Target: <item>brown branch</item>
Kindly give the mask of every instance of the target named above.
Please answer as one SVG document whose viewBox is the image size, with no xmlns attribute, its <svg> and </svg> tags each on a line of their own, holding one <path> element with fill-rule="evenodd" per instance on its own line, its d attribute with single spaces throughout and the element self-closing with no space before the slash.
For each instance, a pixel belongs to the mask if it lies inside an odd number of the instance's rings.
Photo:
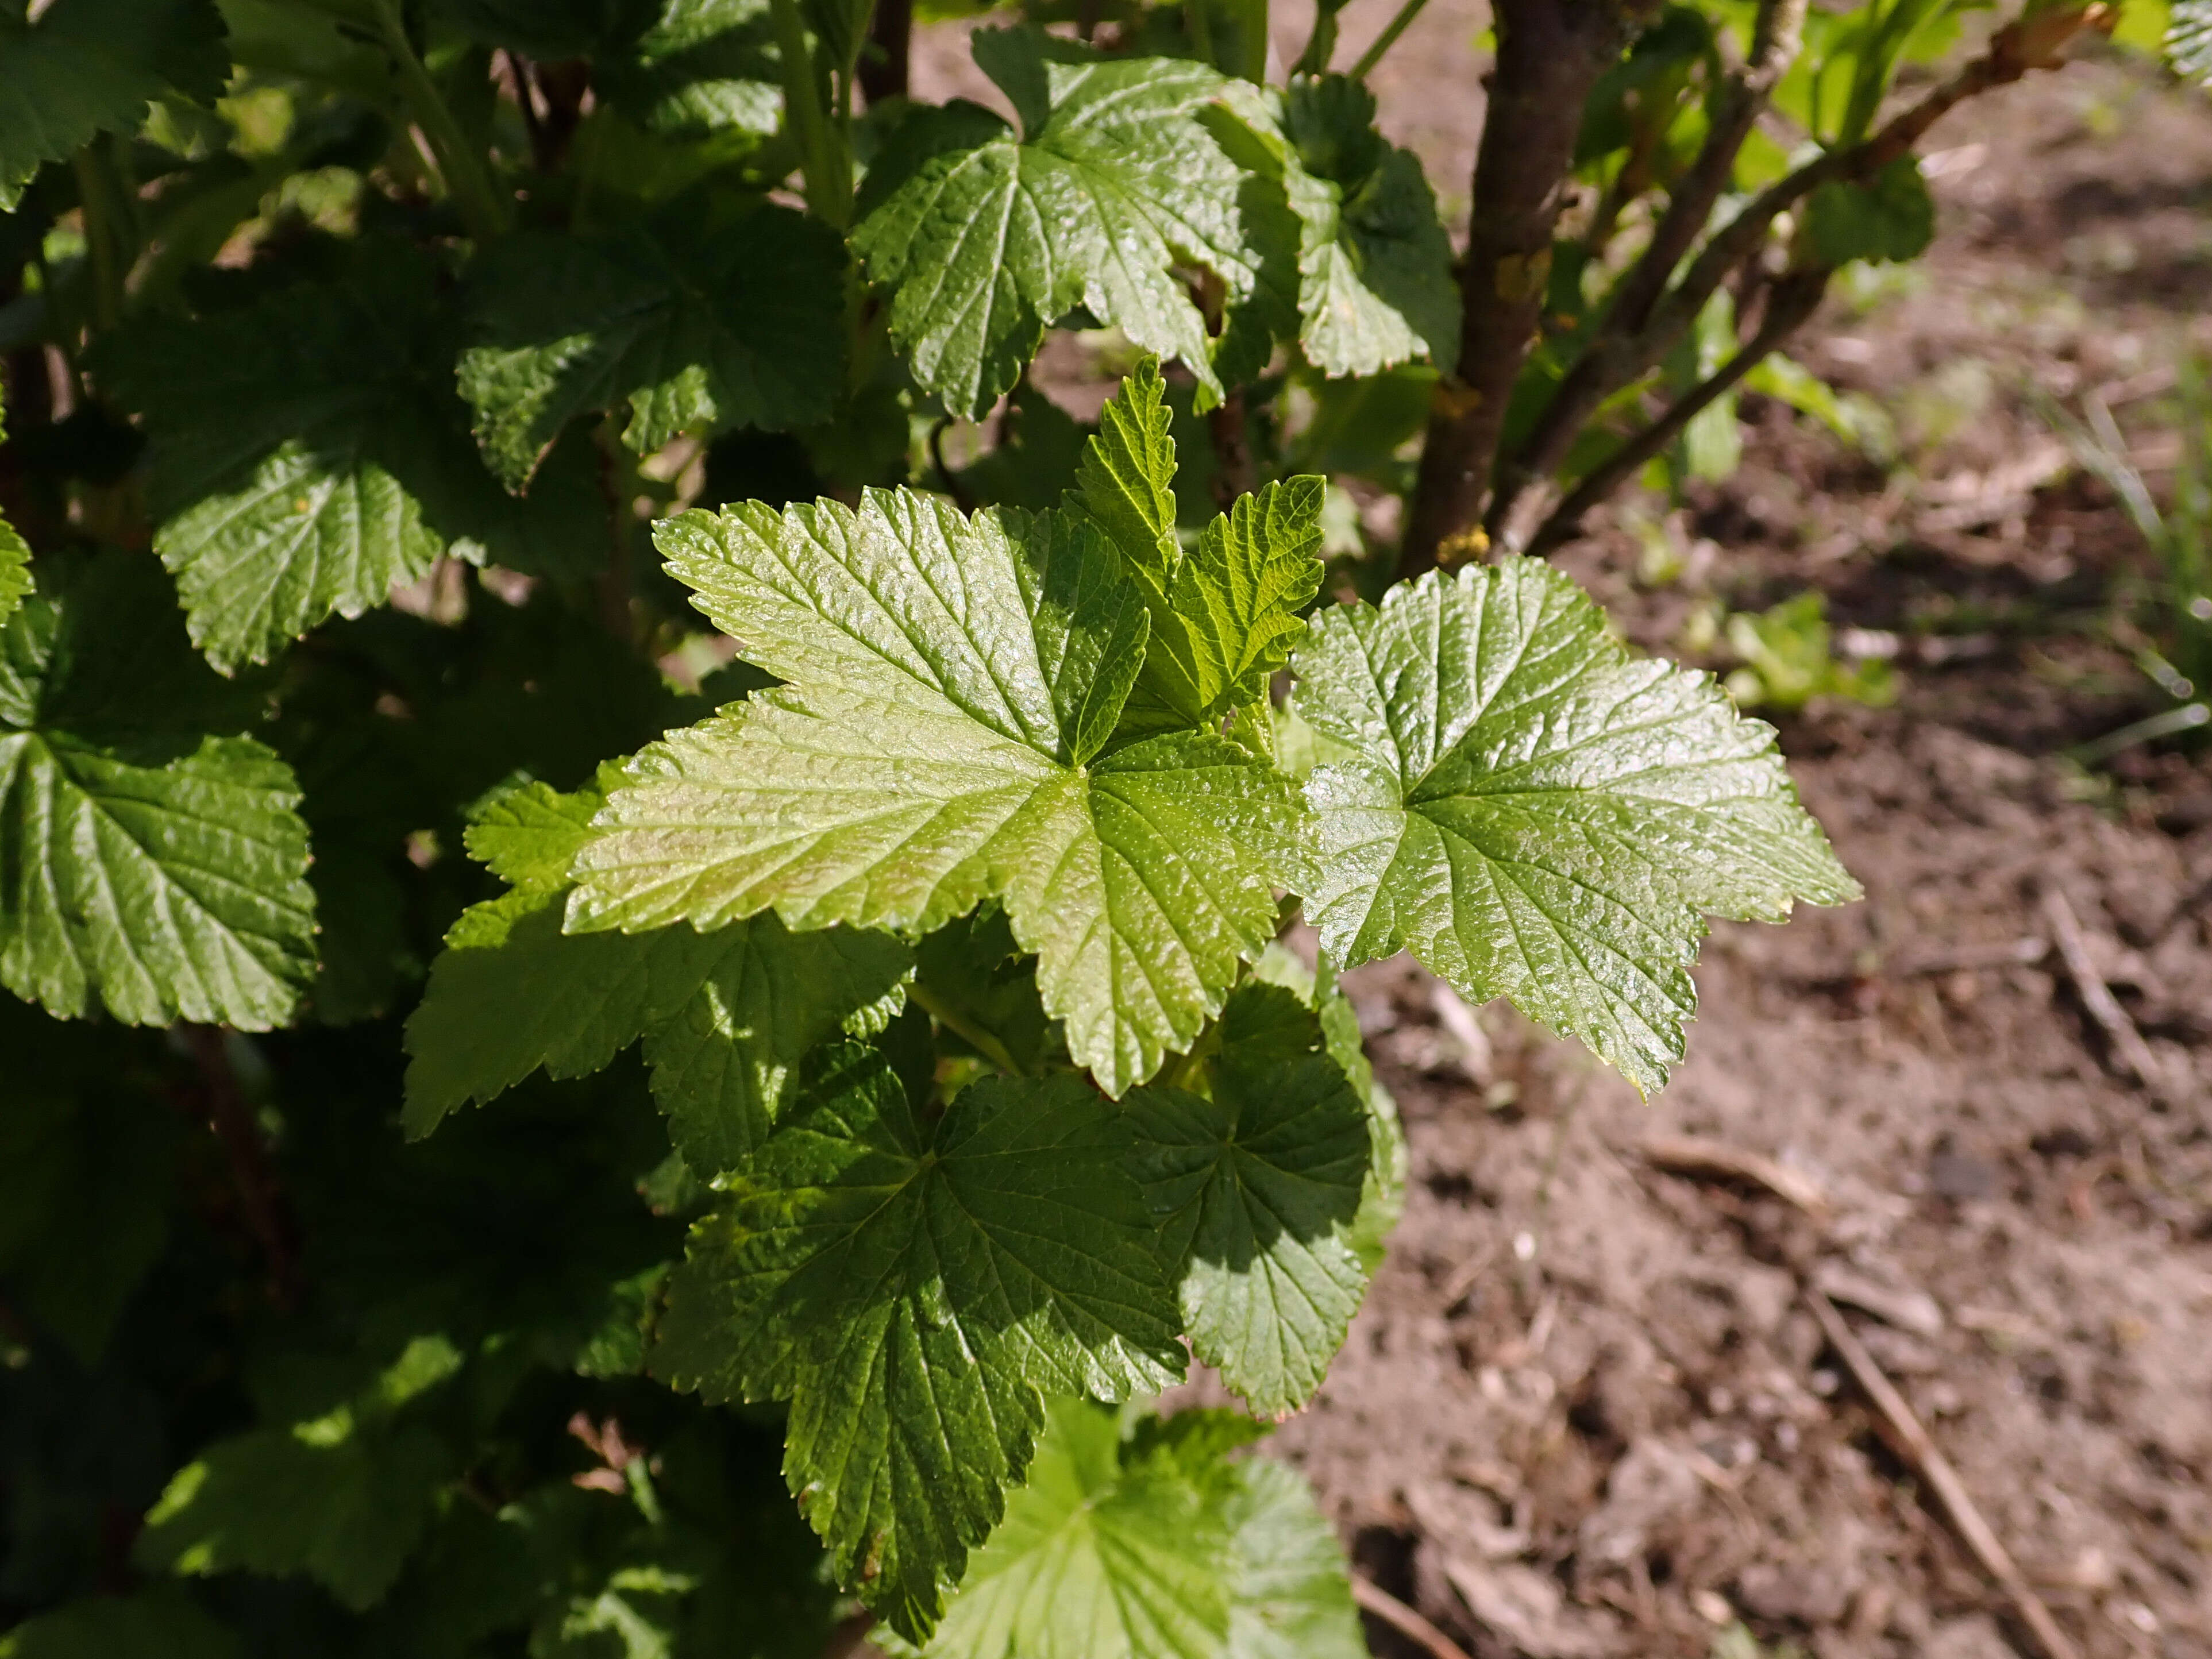
<svg viewBox="0 0 2212 1659">
<path fill-rule="evenodd" d="M 300 1291 L 297 1230 L 270 1161 L 265 1144 L 230 1062 L 225 1031 L 215 1026 L 183 1025 L 177 1028 L 198 1068 L 201 1100 L 210 1127 L 224 1152 L 242 1217 L 263 1255 L 272 1301 L 282 1310 L 295 1305 Z"/>
<path fill-rule="evenodd" d="M 1357 1570 L 1351 1574 L 1352 1589 L 1357 1605 L 1426 1650 L 1436 1659 L 1468 1659 L 1468 1656 L 1435 1625 Z"/>
<path fill-rule="evenodd" d="M 2154 1100 L 2168 1106 L 2181 1103 L 2164 1068 L 2096 968 L 2077 916 L 2063 890 L 2054 884 L 2045 888 L 2041 906 L 2059 957 L 2083 1006 L 2103 1031 L 2115 1057 Z"/>
<path fill-rule="evenodd" d="M 1882 1417 L 1900 1450 L 1926 1480 L 1977 1560 L 2005 1592 L 2048 1659 L 2078 1659 L 2077 1652 L 1979 1511 L 1961 1480 L 1904 1399 L 1850 1328 L 1826 1295 L 1808 1286 L 1804 1298 L 1829 1342 Z"/>
<path fill-rule="evenodd" d="M 1732 179 L 1738 155 L 1776 87 L 1799 54 L 1808 0 L 1760 0 L 1749 57 L 1723 82 L 1705 142 L 1688 171 L 1670 192 L 1667 208 L 1653 231 L 1650 243 L 1619 283 L 1599 327 L 1599 337 L 1642 336 L 1677 268 L 1710 223 L 1712 210 Z M 1493 537 L 1506 530 L 1521 496 L 1535 482 L 1556 470 L 1595 404 L 1577 411 L 1588 388 L 1563 384 L 1534 434 L 1502 462 L 1487 523 Z"/>
<path fill-rule="evenodd" d="M 1759 253 L 1775 220 L 1826 183 L 1862 181 L 1910 152 L 1931 127 L 1960 102 L 2059 63 L 2063 48 L 2085 27 L 2107 27 L 2111 9 L 2094 3 L 2021 19 L 1996 31 L 1986 50 L 1859 144 L 1825 152 L 1768 187 L 1707 241 L 1673 289 L 1650 304 L 1648 316 L 1634 326 L 1620 309 L 1577 362 L 1503 470 L 1522 482 L 1540 478 L 1555 469 L 1598 408 L 1617 392 L 1653 369 L 1691 327 L 1705 303 L 1725 280 Z M 1526 483 L 1510 501 L 1502 489 L 1490 515 L 1494 532 L 1510 546 L 1528 519 Z"/>
<path fill-rule="evenodd" d="M 1527 544 L 1530 553 L 1540 554 L 1571 538 L 1585 515 L 1681 434 L 1693 418 L 1732 389 L 1816 311 L 1832 272 L 1817 270 L 1793 273 L 1778 281 L 1771 289 L 1761 323 L 1750 343 L 1741 347 L 1721 368 L 1686 392 L 1655 422 L 1631 437 L 1576 485 Z"/>
<path fill-rule="evenodd" d="M 1537 332 L 1548 280 L 1554 228 L 1569 194 L 1574 149 L 1589 92 L 1622 47 L 1626 15 L 1617 0 L 1497 0 L 1494 15 L 1498 42 L 1473 183 L 1469 239 L 1460 270 L 1463 326 L 1455 368 L 1438 383 L 1399 567 L 1401 580 L 1433 568 L 1480 520 L 1509 401 Z"/>
<path fill-rule="evenodd" d="M 1225 514 L 1239 497 L 1257 489 L 1257 471 L 1249 441 L 1247 404 L 1243 390 L 1231 390 L 1207 416 L 1208 429 L 1218 464 L 1212 488 L 1219 507 Z"/>
</svg>

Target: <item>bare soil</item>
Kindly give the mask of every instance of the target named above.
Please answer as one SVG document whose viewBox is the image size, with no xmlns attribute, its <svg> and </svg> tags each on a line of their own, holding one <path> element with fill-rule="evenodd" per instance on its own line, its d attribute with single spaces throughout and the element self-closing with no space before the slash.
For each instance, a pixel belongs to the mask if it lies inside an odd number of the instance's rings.
<svg viewBox="0 0 2212 1659">
<path fill-rule="evenodd" d="M 1468 1018 L 1407 962 L 1363 968 L 1349 983 L 1413 1148 L 1407 1215 L 1348 1345 L 1316 1400 L 1271 1443 L 1316 1482 L 1365 1571 L 1482 1658 L 1757 1654 L 1990 1659 L 2037 1650 L 1820 1334 L 1803 1286 L 1824 1284 L 2084 1655 L 2212 1658 L 2212 766 L 2144 750 L 2092 776 L 2061 752 L 2157 706 L 2108 624 L 2148 574 L 2143 550 L 2109 499 L 2054 454 L 2027 393 L 2104 388 L 2161 483 L 2155 397 L 2182 342 L 2203 331 L 2212 260 L 2212 102 L 2109 56 L 2013 88 L 1949 117 L 1933 137 L 1942 233 L 1929 260 L 1834 301 L 1798 355 L 1892 414 L 1898 464 L 1880 465 L 1788 410 L 1756 405 L 1744 468 L 1674 519 L 1690 569 L 1665 587 L 1638 586 L 1636 538 L 1604 526 L 1563 556 L 1645 647 L 1670 651 L 1701 599 L 1750 609 L 1818 587 L 1837 623 L 1900 635 L 1901 692 L 1893 708 L 1817 707 L 1782 724 L 1802 790 L 1869 896 L 1776 928 L 1723 924 L 1705 952 L 1688 1064 L 1653 1102 L 1499 1006 Z M 1462 212 L 1480 112 L 1479 5 L 1434 0 L 1375 78 L 1392 130 L 1422 154 L 1449 209 Z M 2168 1107 L 2126 1079 L 2053 957 L 2031 963 L 2052 884 L 2079 914 L 2100 969 L 2173 1079 Z M 1810 1212 L 1756 1184 L 1668 1174 L 1645 1154 L 1656 1136 L 1695 1136 L 1778 1161 L 1821 1194 Z M 921 52 L 920 93 L 973 90 L 950 30 Z M 1339 61 L 1346 64 L 1394 7 L 1353 0 Z M 1378 1653 L 1415 1651 L 1374 1625 Z"/>
</svg>

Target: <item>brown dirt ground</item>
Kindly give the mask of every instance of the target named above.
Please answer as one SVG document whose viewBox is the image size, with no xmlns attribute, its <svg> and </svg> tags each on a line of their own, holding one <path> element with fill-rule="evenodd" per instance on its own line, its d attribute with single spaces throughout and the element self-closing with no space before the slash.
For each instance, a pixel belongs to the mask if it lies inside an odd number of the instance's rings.
<svg viewBox="0 0 2212 1659">
<path fill-rule="evenodd" d="M 2154 396 L 2212 277 L 2212 102 L 2104 59 L 2013 88 L 1952 116 L 1934 135 L 1943 231 L 1924 267 L 1832 304 L 1799 355 L 1893 413 L 1904 465 L 1879 467 L 1785 410 L 1753 405 L 1745 467 L 1671 521 L 1692 555 L 1688 576 L 1656 592 L 1636 585 L 1633 538 L 1603 527 L 1564 557 L 1644 645 L 1666 650 L 1700 598 L 1749 608 L 1817 586 L 1838 624 L 1898 631 L 1908 642 L 1894 708 L 1819 707 L 1783 725 L 1802 788 L 1869 896 L 1779 928 L 1722 925 L 1705 953 L 1688 1064 L 1652 1103 L 1498 1006 L 1468 1024 L 1403 961 L 1358 971 L 1352 994 L 1412 1141 L 1407 1212 L 1349 1344 L 1317 1398 L 1272 1444 L 1312 1478 L 1368 1572 L 1483 1658 L 1758 1654 L 1991 1659 L 2036 1651 L 1821 1338 L 1799 1286 L 1825 1273 L 1852 1322 L 2086 1656 L 2212 1656 L 2212 765 L 2140 751 L 2092 780 L 2057 754 L 2153 707 L 2100 619 L 2144 572 L 2142 549 L 2103 492 L 2056 467 L 2022 389 L 2030 377 L 2061 397 L 2096 386 L 2141 416 L 2139 455 L 2159 461 Z M 1388 122 L 1425 155 L 1448 207 L 1462 210 L 1480 103 L 1474 0 L 1436 0 L 1376 77 Z M 1942 968 L 1944 959 L 2043 935 L 2041 886 L 2069 895 L 2104 972 L 2176 1080 L 2172 1110 L 2122 1079 L 2063 976 L 2047 964 Z M 1815 1218 L 1756 1188 L 1662 1173 L 1640 1149 L 1660 1134 L 1701 1136 L 1778 1159 L 1826 1195 Z M 969 91 L 957 40 L 940 31 L 922 54 L 919 92 Z M 1356 0 L 1345 16 L 1346 62 L 1393 8 Z M 1413 1651 L 1375 1626 L 1377 1652 Z"/>
</svg>

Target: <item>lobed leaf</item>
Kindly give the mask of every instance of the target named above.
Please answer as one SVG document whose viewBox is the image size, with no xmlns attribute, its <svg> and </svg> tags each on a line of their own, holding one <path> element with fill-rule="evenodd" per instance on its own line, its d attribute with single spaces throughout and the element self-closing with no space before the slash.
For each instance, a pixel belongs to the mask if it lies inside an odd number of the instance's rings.
<svg viewBox="0 0 2212 1659">
<path fill-rule="evenodd" d="M 1127 1129 L 1076 1077 L 983 1080 L 963 1091 L 933 1128 L 919 1119 L 890 1062 L 876 1049 L 849 1044 L 817 1051 L 799 1100 L 747 1164 L 726 1179 L 727 1205 L 694 1229 L 686 1264 L 674 1279 L 651 1368 L 667 1382 L 716 1401 L 790 1400 L 785 1474 L 840 1571 L 902 1636 L 926 1640 L 972 1550 L 1000 1519 L 1007 1491 L 1023 1481 L 1050 1391 L 1117 1400 L 1164 1386 L 1183 1368 L 1172 1300 L 1153 1255 L 1142 1200 L 1127 1170 Z"/>
<path fill-rule="evenodd" d="M 1328 1043 L 1317 1018 L 1293 990 L 1255 981 L 1240 987 L 1224 1008 L 1206 1094 L 1160 1085 L 1133 1091 L 1126 1101 L 1139 1143 L 1138 1167 L 1168 1261 L 1179 1280 L 1183 1322 L 1198 1358 L 1221 1370 L 1224 1382 L 1262 1415 L 1283 1415 L 1304 1405 L 1327 1372 L 1364 1293 L 1369 1273 L 1350 1241 L 1372 1160 L 1368 1106 Z"/>
<path fill-rule="evenodd" d="M 1066 1023 L 1069 1051 L 1115 1097 L 1196 1037 L 1237 973 L 1274 931 L 1271 874 L 1297 810 L 1286 781 L 1237 744 L 1204 732 L 1163 735 L 1101 755 L 1139 665 L 1148 623 L 1139 592 L 1092 526 L 1057 515 L 960 514 L 916 495 L 870 491 L 857 513 L 830 501 L 776 513 L 757 503 L 672 520 L 659 533 L 671 569 L 760 664 L 790 682 L 647 750 L 577 860 L 568 928 L 640 930 L 683 921 L 707 929 L 771 908 L 793 930 L 837 924 L 928 931 L 996 897 L 1022 949 L 1037 954 L 1044 1009 Z"/>
<path fill-rule="evenodd" d="M 1285 91 L 1233 82 L 1225 102 L 1246 131 L 1228 136 L 1235 154 L 1280 184 L 1301 228 L 1298 271 L 1299 341 L 1307 360 L 1327 374 L 1367 376 L 1421 357 L 1446 363 L 1457 347 L 1461 307 L 1449 241 L 1419 161 L 1410 151 L 1393 147 L 1374 130 L 1375 97 L 1365 87 L 1343 75 L 1299 78 Z"/>
<path fill-rule="evenodd" d="M 186 652 L 167 586 L 148 562 L 114 553 L 76 568 L 61 590 L 33 595 L 0 629 L 0 984 L 64 1018 L 83 1016 L 97 1003 L 125 1024 L 167 1024 L 179 1018 L 264 1030 L 289 1021 L 314 968 L 313 899 L 306 880 L 309 846 L 292 769 L 256 739 L 195 727 L 198 719 L 225 726 L 222 684 Z"/>
<path fill-rule="evenodd" d="M 971 102 L 916 112 L 896 129 L 868 180 L 852 241 L 874 282 L 891 288 L 890 332 L 909 354 L 916 380 L 957 411 L 980 415 L 1013 385 L 1050 325 L 1079 305 L 1143 349 L 1182 362 L 1200 383 L 1202 405 L 1224 395 L 1223 359 L 1231 381 L 1257 371 L 1292 305 L 1288 265 L 1295 231 L 1196 116 L 1224 84 L 1217 70 L 1181 59 L 1098 60 L 1030 30 L 980 30 L 973 36 L 977 62 L 1018 107 L 1021 134 Z M 1217 338 L 1178 270 L 1192 265 L 1211 273 L 1224 289 L 1224 328 Z"/>
<path fill-rule="evenodd" d="M 1535 561 L 1515 561 L 1395 588 L 1379 610 L 1362 604 L 1325 612 L 1297 657 L 1301 711 L 1318 731 L 1356 752 L 1313 771 L 1305 788 L 1314 811 L 1310 913 L 1332 958 L 1352 966 L 1407 947 L 1472 1002 L 1503 994 L 1538 1021 L 1583 1041 L 1648 1092 L 1684 1053 L 1683 1027 L 1695 1008 L 1690 969 L 1706 913 L 1778 921 L 1797 900 L 1838 903 L 1859 892 L 1799 803 L 1768 726 L 1740 717 L 1710 677 L 1632 658 L 1607 632 L 1602 613 L 1566 576 Z"/>
<path fill-rule="evenodd" d="M 844 257 L 834 231 L 791 210 L 763 204 L 705 223 L 690 210 L 595 239 L 524 232 L 489 249 L 475 275 L 474 343 L 461 355 L 459 380 L 488 463 L 509 489 L 521 489 L 563 428 L 580 414 L 627 405 L 624 443 L 641 454 L 658 450 L 685 430 L 704 434 L 740 425 L 781 431 L 828 421 L 842 375 Z"/>
<path fill-rule="evenodd" d="M 55 0 L 26 23 L 22 7 L 0 26 L 0 214 L 15 211 L 25 187 L 44 162 L 64 161 L 101 132 L 136 133 L 151 101 L 173 90 L 210 100 L 222 92 L 229 63 L 222 46 L 223 21 L 212 0 Z"/>
</svg>

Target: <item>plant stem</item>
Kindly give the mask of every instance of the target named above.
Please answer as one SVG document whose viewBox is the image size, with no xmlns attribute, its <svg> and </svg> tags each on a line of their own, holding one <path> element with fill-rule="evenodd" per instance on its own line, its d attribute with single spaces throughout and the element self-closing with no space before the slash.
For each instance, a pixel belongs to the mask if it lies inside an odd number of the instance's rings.
<svg viewBox="0 0 2212 1659">
<path fill-rule="evenodd" d="M 506 228 L 508 217 L 481 158 L 469 142 L 408 37 L 398 0 L 371 0 L 388 52 L 398 72 L 405 101 L 416 122 L 422 127 L 436 156 L 447 192 L 473 238 L 488 239 Z"/>
<path fill-rule="evenodd" d="M 1498 52 L 1474 178 L 1468 243 L 1461 267 L 1462 329 L 1457 361 L 1437 387 L 1399 567 L 1400 580 L 1410 579 L 1468 549 L 1465 539 L 1480 520 L 1510 396 L 1537 333 L 1548 281 L 1554 230 L 1569 193 L 1573 155 L 1589 91 L 1619 52 L 1626 22 L 1615 0 L 1497 0 Z"/>
<path fill-rule="evenodd" d="M 1349 77 L 1355 82 L 1363 82 L 1425 7 L 1428 0 L 1404 0 L 1399 9 L 1356 62 L 1349 72 Z"/>
<path fill-rule="evenodd" d="M 1817 308 L 1832 272 L 1817 270 L 1793 273 L 1777 283 L 1769 295 L 1765 314 L 1754 337 L 1717 371 L 1681 396 L 1658 419 L 1631 438 L 1581 481 L 1529 542 L 1528 551 L 1540 554 L 1572 536 L 1583 516 L 1676 439 L 1693 418 L 1733 387 L 1808 319 Z"/>
<path fill-rule="evenodd" d="M 908 997 L 940 1025 L 955 1035 L 1006 1075 L 1018 1077 L 1030 1074 L 1027 1069 L 1018 1063 L 999 1037 L 954 1012 L 947 1004 L 916 981 L 908 984 Z"/>
<path fill-rule="evenodd" d="M 121 320 L 125 295 L 124 271 L 118 241 L 120 228 L 115 220 L 112 180 L 95 150 L 101 140 L 96 139 L 76 151 L 71 166 L 79 190 L 81 220 L 92 273 L 92 314 L 94 325 L 103 331 L 113 329 Z"/>
<path fill-rule="evenodd" d="M 811 52 L 797 0 L 770 0 L 781 65 L 787 118 L 799 143 L 809 210 L 840 230 L 848 224 L 853 200 L 849 159 L 823 106 Z"/>
</svg>

